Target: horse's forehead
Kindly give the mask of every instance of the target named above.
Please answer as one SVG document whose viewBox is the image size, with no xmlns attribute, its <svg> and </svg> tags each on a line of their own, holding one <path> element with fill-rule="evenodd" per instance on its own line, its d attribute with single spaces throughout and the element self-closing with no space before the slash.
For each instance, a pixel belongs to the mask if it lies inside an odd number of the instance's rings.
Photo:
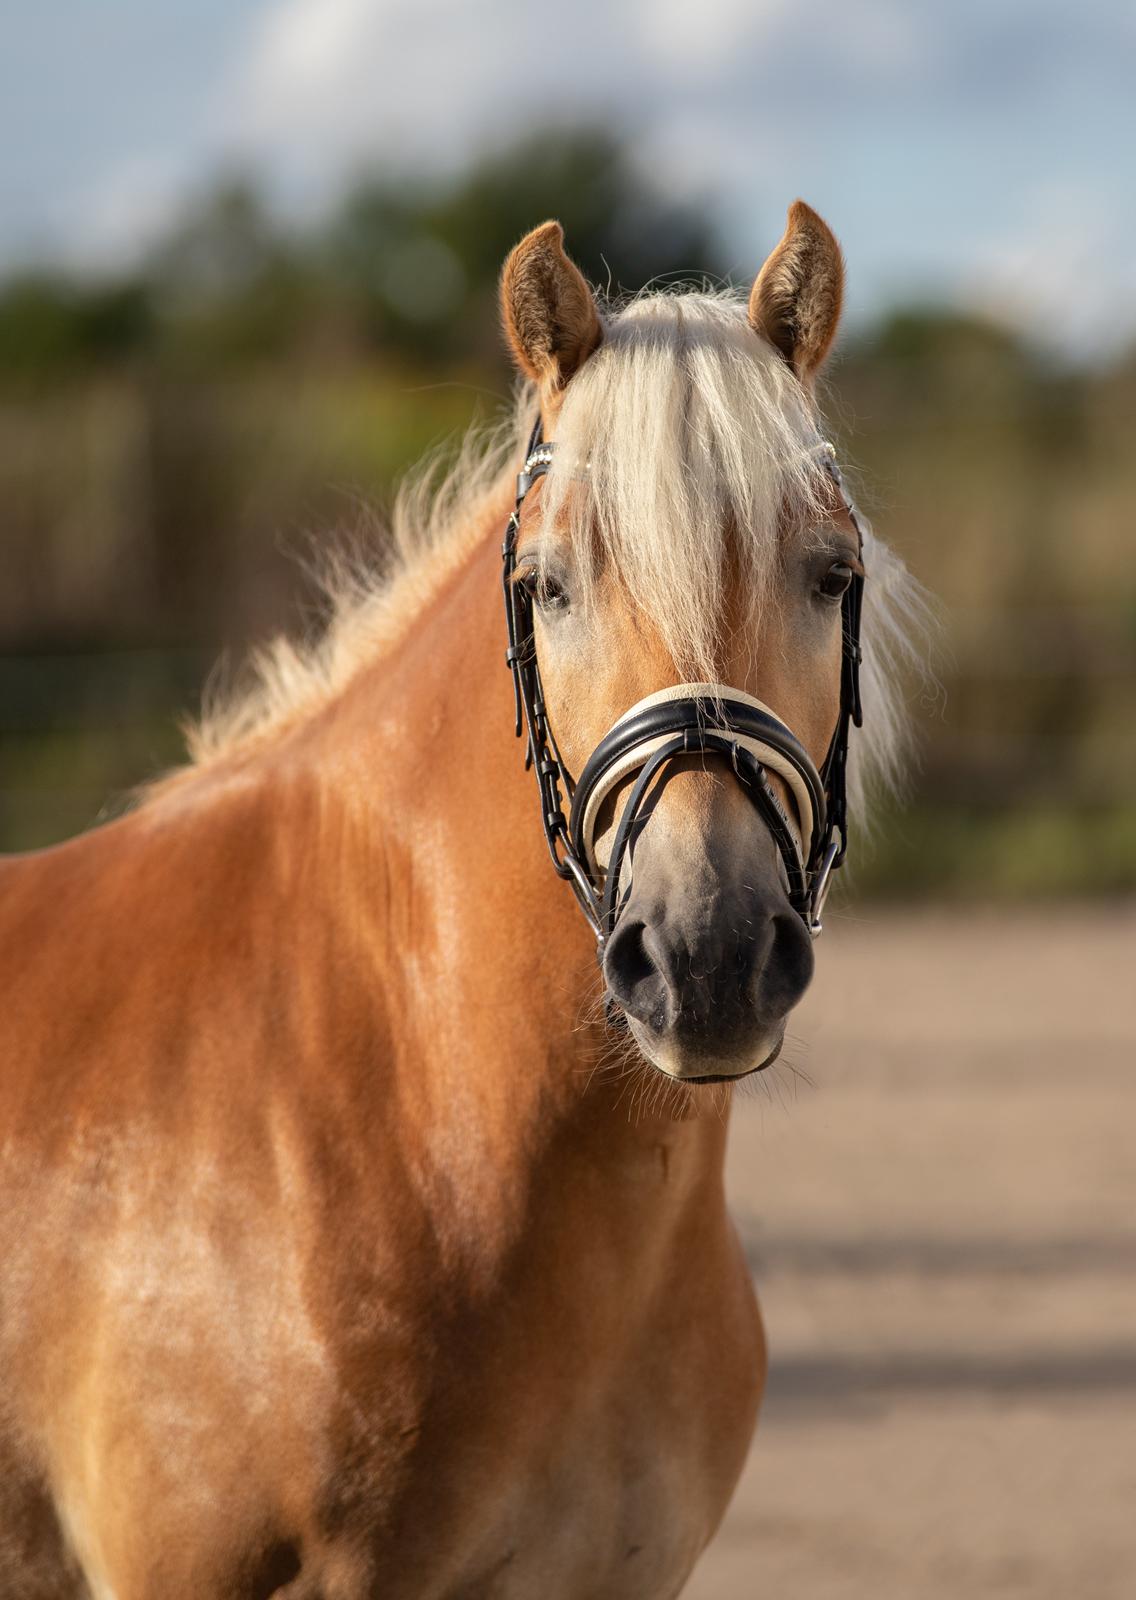
<svg viewBox="0 0 1136 1600">
<path fill-rule="evenodd" d="M 528 493 L 522 513 L 518 550 L 531 549 L 546 539 L 555 543 L 568 542 L 571 535 L 571 500 L 575 495 L 587 493 L 586 474 L 581 473 L 562 496 L 552 517 L 545 515 L 546 480 L 543 476 L 534 483 Z M 818 524 L 827 524 L 856 538 L 858 532 L 849 507 L 834 483 L 826 480 L 818 487 L 816 513 L 804 518 L 786 502 L 782 505 L 777 524 L 777 539 L 780 544 L 790 546 L 815 534 Z M 727 560 L 736 552 L 738 527 L 735 516 L 727 512 L 720 531 L 727 536 L 722 548 Z M 595 554 L 602 559 L 602 542 L 597 531 Z"/>
</svg>

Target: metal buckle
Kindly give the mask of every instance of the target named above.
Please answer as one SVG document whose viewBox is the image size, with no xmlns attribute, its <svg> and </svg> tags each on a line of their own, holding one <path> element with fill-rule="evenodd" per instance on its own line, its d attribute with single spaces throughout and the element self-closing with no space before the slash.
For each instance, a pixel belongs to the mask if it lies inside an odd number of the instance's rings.
<svg viewBox="0 0 1136 1600">
<path fill-rule="evenodd" d="M 568 880 L 583 913 L 603 949 L 604 935 L 598 910 L 598 898 L 595 887 L 585 868 L 572 851 L 568 838 L 562 815 L 555 824 L 545 829 L 553 855 L 554 864 L 560 877 Z"/>
<path fill-rule="evenodd" d="M 823 930 L 822 913 L 831 884 L 833 871 L 841 848 L 836 840 L 832 838 L 826 848 L 815 878 L 810 896 L 809 907 L 808 927 L 811 938 L 817 939 Z"/>
</svg>

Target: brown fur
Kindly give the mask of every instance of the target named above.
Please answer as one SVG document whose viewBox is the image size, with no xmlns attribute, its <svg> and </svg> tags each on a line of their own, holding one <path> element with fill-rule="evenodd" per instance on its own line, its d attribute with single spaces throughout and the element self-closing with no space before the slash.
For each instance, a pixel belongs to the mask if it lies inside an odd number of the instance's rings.
<svg viewBox="0 0 1136 1600">
<path fill-rule="evenodd" d="M 800 199 L 789 208 L 786 232 L 755 281 L 748 306 L 751 325 L 778 349 L 803 383 L 809 383 L 824 360 L 835 335 L 842 307 L 844 274 L 842 254 L 833 234 L 821 217 Z"/>
</svg>

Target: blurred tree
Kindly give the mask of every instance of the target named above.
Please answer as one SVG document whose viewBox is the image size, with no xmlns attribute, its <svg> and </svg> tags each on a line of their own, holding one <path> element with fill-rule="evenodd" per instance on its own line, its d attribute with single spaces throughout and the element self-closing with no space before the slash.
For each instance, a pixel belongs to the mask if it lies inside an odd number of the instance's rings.
<svg viewBox="0 0 1136 1600">
<path fill-rule="evenodd" d="M 152 335 L 153 319 L 148 284 L 131 278 L 100 284 L 79 284 L 53 271 L 23 272 L 0 288 L 0 378 L 21 384 L 49 382 L 68 375 L 80 367 L 113 365 L 143 348 Z"/>
<path fill-rule="evenodd" d="M 502 371 L 494 295 L 501 262 L 523 233 L 553 214 L 563 222 L 572 254 L 592 280 L 618 290 L 671 276 L 698 278 L 720 272 L 723 252 L 710 219 L 699 207 L 673 202 L 637 170 L 626 145 L 606 130 L 550 129 L 485 154 L 448 180 L 382 170 L 358 182 L 323 223 L 297 233 L 272 214 L 252 180 L 232 175 L 190 204 L 135 274 L 93 287 L 50 272 L 25 275 L 0 292 L 0 379 L 59 376 L 82 362 L 100 363 L 145 350 L 179 370 L 278 360 L 305 353 L 351 359 L 361 352 L 394 354 L 402 361 L 448 365 L 471 362 Z"/>
<path fill-rule="evenodd" d="M 323 296 L 319 279 L 309 260 L 310 250 L 273 217 L 251 180 L 234 176 L 191 205 L 150 256 L 146 269 L 161 320 L 165 353 L 181 362 L 190 361 L 199 366 L 282 358 L 302 344 L 309 321 L 317 315 Z"/>
<path fill-rule="evenodd" d="M 572 255 L 592 282 L 633 290 L 661 277 L 701 278 L 721 271 L 723 253 L 710 219 L 700 209 L 670 201 L 634 168 L 628 148 L 607 131 L 554 129 L 528 134 L 523 140 L 484 156 L 455 179 L 426 186 L 379 174 L 359 184 L 349 195 L 326 236 L 329 271 L 356 297 L 370 341 L 377 345 L 390 344 L 419 357 L 449 360 L 465 357 L 494 362 L 501 360 L 493 299 L 503 258 L 524 233 L 553 215 L 563 223 Z"/>
</svg>

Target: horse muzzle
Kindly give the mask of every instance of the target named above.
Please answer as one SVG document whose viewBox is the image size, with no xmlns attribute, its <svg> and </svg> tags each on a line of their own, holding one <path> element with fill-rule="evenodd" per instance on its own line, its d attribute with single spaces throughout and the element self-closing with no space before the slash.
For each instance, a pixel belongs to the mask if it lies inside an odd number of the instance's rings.
<svg viewBox="0 0 1136 1600">
<path fill-rule="evenodd" d="M 813 948 L 806 924 L 791 902 L 789 871 L 761 809 L 748 803 L 743 785 L 735 784 L 730 758 L 701 751 L 697 759 L 668 757 L 639 810 L 618 864 L 619 889 L 600 956 L 610 1015 L 622 1016 L 645 1056 L 666 1075 L 686 1081 L 732 1079 L 757 1070 L 775 1058 L 783 1038 L 786 1017 L 804 993 L 813 973 Z M 631 800 L 626 800 L 618 821 L 607 829 L 603 843 L 620 834 Z M 607 888 L 615 877 L 609 861 Z"/>
</svg>

